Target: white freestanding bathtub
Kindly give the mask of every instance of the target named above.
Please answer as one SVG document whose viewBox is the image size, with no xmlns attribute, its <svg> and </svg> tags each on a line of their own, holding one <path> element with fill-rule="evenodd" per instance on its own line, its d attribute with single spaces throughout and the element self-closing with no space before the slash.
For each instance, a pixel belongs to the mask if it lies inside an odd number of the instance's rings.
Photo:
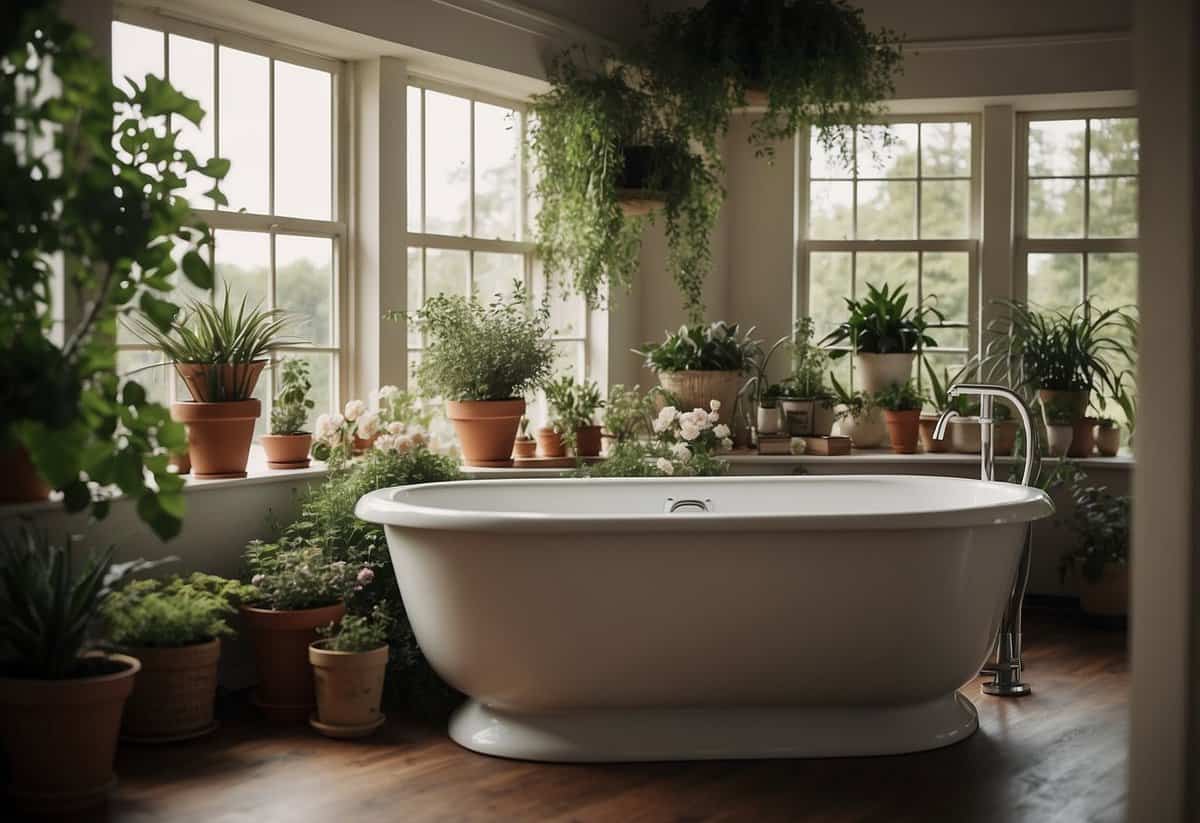
<svg viewBox="0 0 1200 823">
<path fill-rule="evenodd" d="M 403 600 L 421 648 L 441 677 L 470 697 L 451 719 L 450 734 L 460 745 L 485 754 L 546 761 L 611 761 L 876 755 L 924 750 L 959 742 L 978 728 L 975 708 L 957 689 L 975 677 L 989 652 L 1011 589 L 1028 522 L 1052 514 L 1053 506 L 1044 492 L 1015 485 L 948 478 L 904 476 L 808 476 L 665 479 L 499 480 L 444 483 L 379 490 L 360 499 L 357 516 L 384 525 Z"/>
</svg>

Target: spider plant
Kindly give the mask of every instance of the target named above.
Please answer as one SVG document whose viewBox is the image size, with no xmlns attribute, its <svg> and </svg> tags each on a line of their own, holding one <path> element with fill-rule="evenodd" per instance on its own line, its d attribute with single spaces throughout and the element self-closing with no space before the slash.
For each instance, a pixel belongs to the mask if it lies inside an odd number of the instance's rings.
<svg viewBox="0 0 1200 823">
<path fill-rule="evenodd" d="M 886 283 L 879 287 L 869 284 L 867 296 L 862 299 L 844 298 L 849 314 L 847 319 L 820 341 L 821 346 L 838 346 L 849 342 L 852 350 L 861 353 L 886 354 L 904 354 L 921 348 L 936 347 L 938 342 L 927 334 L 929 316 L 935 316 L 939 322 L 944 321 L 944 315 L 934 307 L 925 305 L 911 306 L 908 302 L 908 294 L 902 285 L 891 289 Z M 844 349 L 830 352 L 830 356 L 836 360 L 848 353 Z"/>
<path fill-rule="evenodd" d="M 842 420 L 848 417 L 857 420 L 865 416 L 875 408 L 874 398 L 867 393 L 860 391 L 850 392 L 839 382 L 834 372 L 830 371 L 829 376 L 836 403 L 845 408 L 836 413 L 836 419 Z"/>
<path fill-rule="evenodd" d="M 777 351 L 790 344 L 791 337 L 782 337 L 767 349 L 762 341 L 753 341 L 746 363 L 752 374 L 742 388 L 742 394 L 747 394 L 756 404 L 765 408 L 773 408 L 778 395 L 772 396 L 771 392 L 780 388 L 771 383 L 768 373 L 770 362 Z"/>
<path fill-rule="evenodd" d="M 965 397 L 951 398 L 948 391 L 952 386 L 969 379 L 977 366 L 976 360 L 972 358 L 952 374 L 948 368 L 943 367 L 941 378 L 928 358 L 922 358 L 925 374 L 929 382 L 929 390 L 928 399 L 932 403 L 935 412 L 939 414 L 952 409 L 963 415 Z"/>
</svg>

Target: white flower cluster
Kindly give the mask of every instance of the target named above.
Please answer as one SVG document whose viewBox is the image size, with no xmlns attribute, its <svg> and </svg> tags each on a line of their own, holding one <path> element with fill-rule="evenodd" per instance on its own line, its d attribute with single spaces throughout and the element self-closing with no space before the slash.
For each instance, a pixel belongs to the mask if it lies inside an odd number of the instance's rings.
<svg viewBox="0 0 1200 823">
<path fill-rule="evenodd" d="M 708 411 L 698 407 L 689 412 L 681 412 L 672 405 L 662 408 L 653 422 L 653 430 L 660 440 L 671 445 L 672 456 L 685 463 L 690 459 L 694 446 L 699 446 L 727 450 L 732 448 L 731 432 L 728 426 L 719 422 L 720 401 L 712 400 Z"/>
<path fill-rule="evenodd" d="M 399 402 L 405 393 L 396 386 L 384 385 L 375 394 L 379 409 L 370 409 L 364 401 L 356 399 L 347 402 L 341 414 L 323 414 L 318 417 L 314 429 L 314 440 L 330 449 L 341 448 L 349 450 L 356 441 L 364 441 L 380 451 L 393 451 L 403 454 L 418 446 L 426 446 L 441 453 L 452 447 L 441 438 L 431 433 L 420 422 L 397 418 L 401 415 L 407 417 L 410 413 L 424 417 L 423 410 Z"/>
</svg>

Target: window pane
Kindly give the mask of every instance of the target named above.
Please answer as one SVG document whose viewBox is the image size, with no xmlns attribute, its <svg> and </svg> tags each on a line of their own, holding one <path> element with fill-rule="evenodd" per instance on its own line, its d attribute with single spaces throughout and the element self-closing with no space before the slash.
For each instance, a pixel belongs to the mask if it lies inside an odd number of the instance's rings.
<svg viewBox="0 0 1200 823">
<path fill-rule="evenodd" d="M 425 297 L 440 293 L 465 296 L 467 292 L 467 279 L 469 260 L 469 252 L 456 250 L 426 249 L 426 258 Z"/>
<path fill-rule="evenodd" d="M 524 283 L 524 258 L 521 254 L 474 252 L 474 290 L 482 302 L 490 302 L 496 294 L 508 295 L 512 294 L 516 283 Z"/>
<path fill-rule="evenodd" d="M 969 177 L 971 173 L 971 124 L 963 122 L 954 123 L 921 123 L 921 176 L 926 177 Z"/>
<path fill-rule="evenodd" d="M 275 158 L 274 214 L 326 221 L 332 217 L 332 77 L 331 73 L 275 60 L 274 117 Z"/>
<path fill-rule="evenodd" d="M 818 130 L 812 128 L 810 142 L 810 177 L 818 179 L 823 178 L 850 179 L 853 175 L 852 168 L 841 155 L 835 143 L 828 151 L 822 143 Z"/>
<path fill-rule="evenodd" d="M 269 59 L 263 56 L 221 46 L 219 54 L 220 112 L 220 136 L 219 155 L 231 161 L 231 170 L 221 186 L 229 201 L 228 208 L 233 211 L 244 210 L 254 213 L 268 214 L 269 146 Z"/>
<path fill-rule="evenodd" d="M 554 346 L 554 358 L 552 366 L 552 373 L 553 377 L 570 376 L 579 382 L 585 378 L 584 369 L 584 344 L 580 342 L 556 342 Z"/>
<path fill-rule="evenodd" d="M 945 315 L 946 322 L 968 322 L 970 270 L 969 254 L 964 252 L 925 252 L 922 261 L 922 292 L 927 304 L 936 308 Z M 934 336 L 942 343 L 941 337 Z"/>
<path fill-rule="evenodd" d="M 223 301 L 225 292 L 229 292 L 231 305 L 238 306 L 245 295 L 247 307 L 267 306 L 270 260 L 270 236 L 266 233 L 226 230 L 216 230 L 215 235 L 215 271 L 217 283 L 217 301 Z"/>
<path fill-rule="evenodd" d="M 1136 118 L 1091 119 L 1089 170 L 1090 174 L 1134 174 L 1138 173 L 1139 148 Z"/>
<path fill-rule="evenodd" d="M 162 32 L 120 22 L 112 22 L 112 82 L 127 92 L 133 91 L 126 78 L 132 80 L 140 87 L 144 86 L 144 79 L 147 73 L 161 78 L 164 73 L 164 45 Z"/>
<path fill-rule="evenodd" d="M 1093 304 L 1103 309 L 1127 307 L 1136 307 L 1137 300 L 1138 255 L 1134 253 L 1112 253 L 1110 254 L 1090 254 L 1088 260 L 1088 296 Z"/>
<path fill-rule="evenodd" d="M 1083 237 L 1084 180 L 1048 179 L 1037 180 L 1031 179 L 1029 183 L 1028 206 L 1028 236 L 1038 238 Z"/>
<path fill-rule="evenodd" d="M 410 351 L 408 355 L 408 376 L 409 388 L 415 390 L 419 389 L 416 372 L 421 359 L 421 353 L 418 351 Z"/>
<path fill-rule="evenodd" d="M 857 239 L 910 239 L 914 237 L 916 218 L 916 182 L 860 182 L 858 186 L 858 212 Z"/>
<path fill-rule="evenodd" d="M 1083 175 L 1085 171 L 1084 154 L 1086 120 L 1062 120 L 1058 121 L 1034 121 L 1029 124 L 1028 167 L 1029 175 Z"/>
<path fill-rule="evenodd" d="M 1136 238 L 1138 233 L 1137 204 L 1137 178 L 1130 177 L 1089 179 L 1090 193 L 1088 234 L 1092 237 L 1121 238 Z"/>
<path fill-rule="evenodd" d="M 901 286 L 908 294 L 908 304 L 913 306 L 917 302 L 918 256 L 917 252 L 869 252 L 856 254 L 856 297 L 863 298 L 867 293 L 866 284 L 881 287 L 886 284 L 891 290 Z"/>
<path fill-rule="evenodd" d="M 958 326 L 934 327 L 930 332 L 930 336 L 937 341 L 937 346 L 929 349 L 931 351 L 944 348 L 953 349 L 967 349 L 969 342 L 969 329 Z"/>
<path fill-rule="evenodd" d="M 311 398 L 315 404 L 307 419 L 307 430 L 311 432 L 317 416 L 334 411 L 335 386 L 336 378 L 334 354 L 330 353 L 314 352 L 288 352 L 281 358 L 306 360 L 310 367 L 310 378 L 312 385 Z M 276 366 L 276 386 L 279 386 L 279 375 L 283 372 Z"/>
<path fill-rule="evenodd" d="M 469 155 L 470 145 L 470 100 L 426 90 L 425 95 L 425 181 L 425 231 L 432 233 L 464 236 L 468 231 L 470 175 Z"/>
<path fill-rule="evenodd" d="M 1071 309 L 1080 302 L 1082 295 L 1082 283 L 1081 256 L 1076 254 L 1029 254 L 1027 263 L 1028 267 L 1028 302 L 1040 309 Z"/>
<path fill-rule="evenodd" d="M 276 305 L 297 317 L 287 331 L 288 336 L 316 346 L 330 346 L 333 340 L 333 242 L 330 238 L 306 237 L 280 234 L 276 236 Z"/>
<path fill-rule="evenodd" d="M 423 231 L 421 208 L 422 204 L 421 194 L 422 168 L 421 145 L 421 88 L 409 86 L 407 91 L 406 136 L 406 151 L 407 225 L 409 231 L 418 232 Z M 416 304 L 410 304 L 410 308 L 414 308 Z"/>
<path fill-rule="evenodd" d="M 170 403 L 169 387 L 172 371 L 171 366 L 157 365 L 164 359 L 158 352 L 124 350 L 117 353 L 117 373 L 123 383 L 129 379 L 136 381 L 146 390 L 150 400 L 165 405 Z M 181 397 L 187 396 L 186 391 Z"/>
<path fill-rule="evenodd" d="M 551 285 L 548 296 L 546 279 L 541 271 L 535 271 L 533 280 L 535 288 L 534 299 L 540 301 L 547 298 L 550 309 L 550 334 L 554 337 L 583 337 L 586 333 L 586 307 L 582 296 L 572 290 Z"/>
<path fill-rule="evenodd" d="M 857 150 L 858 174 L 860 178 L 903 177 L 917 177 L 917 124 L 899 123 L 888 126 L 862 126 L 857 131 Z M 885 144 L 890 136 L 890 142 Z"/>
<path fill-rule="evenodd" d="M 206 113 L 199 128 L 182 116 L 172 118 L 172 129 L 179 131 L 178 146 L 192 151 L 201 164 L 213 157 L 215 144 L 214 46 L 210 43 L 171 34 L 169 38 L 169 68 L 170 82 L 176 89 L 197 100 Z M 182 193 L 195 208 L 214 209 L 213 201 L 202 195 L 212 188 L 212 179 L 193 173 L 187 176 L 187 184 Z"/>
<path fill-rule="evenodd" d="M 850 239 L 853 231 L 853 184 L 849 182 L 824 182 L 812 181 L 810 185 L 810 213 L 809 217 L 810 237 L 814 239 Z"/>
<path fill-rule="evenodd" d="M 851 295 L 851 252 L 812 252 L 809 257 L 809 316 L 813 319 L 816 340 L 820 340 L 845 318 L 846 311 L 844 300 Z"/>
<path fill-rule="evenodd" d="M 939 382 L 945 383 L 948 377 L 951 381 L 967 361 L 968 355 L 964 352 L 947 352 L 934 349 L 925 352 L 919 364 L 920 383 L 922 390 L 928 391 L 931 386 L 925 364 L 925 360 L 929 363 Z"/>
<path fill-rule="evenodd" d="M 475 103 L 475 237 L 516 239 L 519 205 L 518 181 L 520 140 L 519 116 L 517 111 L 481 103 Z"/>
<path fill-rule="evenodd" d="M 407 345 L 411 348 L 420 348 L 422 344 L 421 335 L 411 315 L 421 307 L 423 300 L 423 277 L 421 249 L 410 247 L 407 250 L 407 300 L 406 309 L 409 314 L 409 319 L 407 325 Z"/>
<path fill-rule="evenodd" d="M 921 182 L 921 238 L 951 239 L 966 238 L 970 236 L 970 180 L 926 180 Z"/>
</svg>

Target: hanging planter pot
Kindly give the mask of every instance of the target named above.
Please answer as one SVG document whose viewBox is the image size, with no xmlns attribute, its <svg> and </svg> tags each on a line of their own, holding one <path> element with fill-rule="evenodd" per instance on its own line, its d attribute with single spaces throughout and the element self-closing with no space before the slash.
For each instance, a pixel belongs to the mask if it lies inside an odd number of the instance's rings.
<svg viewBox="0 0 1200 823">
<path fill-rule="evenodd" d="M 650 145 L 631 145 L 623 148 L 622 152 L 624 163 L 617 182 L 616 197 L 625 216 L 643 216 L 666 207 L 667 193 L 662 187 L 654 188 L 652 184 L 657 178 L 665 160 L 664 154 L 661 149 Z"/>
</svg>

